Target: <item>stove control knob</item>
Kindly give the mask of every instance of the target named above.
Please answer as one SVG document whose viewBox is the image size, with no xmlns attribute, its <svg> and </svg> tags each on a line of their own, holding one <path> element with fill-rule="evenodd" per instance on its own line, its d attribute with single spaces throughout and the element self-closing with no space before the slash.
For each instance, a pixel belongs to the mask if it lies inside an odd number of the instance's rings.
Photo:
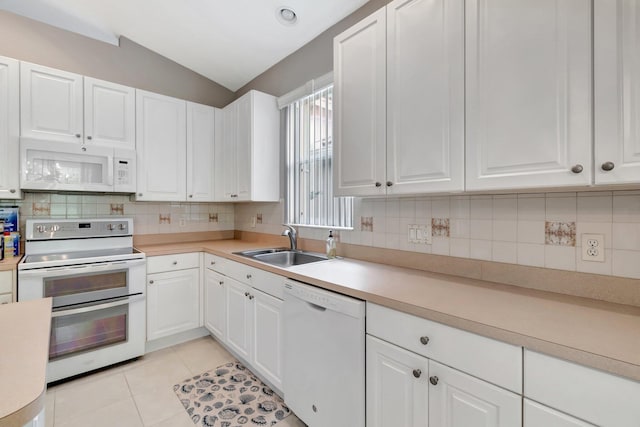
<svg viewBox="0 0 640 427">
<path fill-rule="evenodd" d="M 118 226 L 119 230 L 125 230 L 125 225 L 124 223 L 120 223 Z"/>
<path fill-rule="evenodd" d="M 44 225 L 37 225 L 36 228 L 37 232 L 42 233 L 44 233 L 46 230 L 46 226 Z"/>
<path fill-rule="evenodd" d="M 56 232 L 60 230 L 60 226 L 58 225 L 53 225 L 50 227 L 50 231 L 52 232 Z"/>
<path fill-rule="evenodd" d="M 113 231 L 115 229 L 115 225 L 113 224 L 108 224 L 107 228 L 109 231 Z"/>
</svg>

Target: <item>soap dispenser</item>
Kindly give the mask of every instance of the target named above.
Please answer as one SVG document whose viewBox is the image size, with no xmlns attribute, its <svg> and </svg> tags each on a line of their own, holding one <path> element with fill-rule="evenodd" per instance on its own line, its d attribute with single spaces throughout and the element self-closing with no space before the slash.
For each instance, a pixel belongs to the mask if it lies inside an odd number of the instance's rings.
<svg viewBox="0 0 640 427">
<path fill-rule="evenodd" d="M 336 256 L 336 244 L 335 240 L 333 236 L 333 231 L 331 230 L 330 229 L 329 236 L 326 241 L 326 254 L 328 258 L 335 258 Z"/>
</svg>

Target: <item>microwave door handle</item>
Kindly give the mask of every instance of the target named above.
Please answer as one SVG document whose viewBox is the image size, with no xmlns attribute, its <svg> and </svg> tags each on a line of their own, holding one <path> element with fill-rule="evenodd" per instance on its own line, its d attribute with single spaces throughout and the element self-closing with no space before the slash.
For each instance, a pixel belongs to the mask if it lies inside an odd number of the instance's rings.
<svg viewBox="0 0 640 427">
<path fill-rule="evenodd" d="M 102 304 L 87 306 L 74 309 L 66 310 L 54 311 L 52 314 L 52 318 L 86 313 L 103 309 L 111 308 L 119 306 L 128 304 L 132 302 L 130 298 L 125 298 L 127 299 L 116 301 L 110 302 Z"/>
<path fill-rule="evenodd" d="M 113 153 L 112 155 L 108 156 L 107 169 L 107 185 L 111 187 L 115 186 L 114 185 L 114 163 L 115 165 Z"/>
</svg>

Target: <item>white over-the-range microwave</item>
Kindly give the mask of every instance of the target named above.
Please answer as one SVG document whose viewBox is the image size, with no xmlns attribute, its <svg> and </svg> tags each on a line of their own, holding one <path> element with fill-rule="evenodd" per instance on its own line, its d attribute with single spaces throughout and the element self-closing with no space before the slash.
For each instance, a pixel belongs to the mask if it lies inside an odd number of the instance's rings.
<svg viewBox="0 0 640 427">
<path fill-rule="evenodd" d="M 136 154 L 135 150 L 43 140 L 27 138 L 20 138 L 21 188 L 27 190 L 91 191 L 100 192 L 132 193 L 136 191 Z"/>
</svg>

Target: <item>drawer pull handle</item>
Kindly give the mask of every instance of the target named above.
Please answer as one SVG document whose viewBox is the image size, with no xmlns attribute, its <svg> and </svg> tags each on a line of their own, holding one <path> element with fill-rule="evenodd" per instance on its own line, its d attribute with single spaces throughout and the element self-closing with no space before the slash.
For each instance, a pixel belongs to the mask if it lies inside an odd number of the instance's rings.
<svg viewBox="0 0 640 427">
<path fill-rule="evenodd" d="M 254 299 L 254 296 L 253 295 L 249 295 L 249 299 L 252 300 Z"/>
<path fill-rule="evenodd" d="M 220 285 L 222 286 L 224 283 L 223 281 L 220 281 L 219 284 Z"/>
<path fill-rule="evenodd" d="M 252 275 L 251 274 L 247 274 L 246 277 L 247 279 L 251 279 L 252 277 Z"/>
<path fill-rule="evenodd" d="M 215 264 L 215 261 L 211 261 L 210 264 L 213 265 Z"/>
<path fill-rule="evenodd" d="M 614 169 L 615 165 L 613 162 L 609 161 L 606 162 L 605 162 L 601 165 L 601 169 L 604 171 L 610 171 Z"/>
<path fill-rule="evenodd" d="M 249 296 L 249 292 L 246 292 L 244 293 L 245 297 Z"/>
<path fill-rule="evenodd" d="M 420 377 L 422 373 L 420 369 L 414 369 L 413 372 L 413 376 L 416 378 L 420 378 Z"/>
<path fill-rule="evenodd" d="M 421 344 L 426 345 L 428 344 L 430 340 L 429 337 L 425 336 L 421 336 L 423 337 L 420 337 L 420 340 Z"/>
<path fill-rule="evenodd" d="M 150 284 L 154 284 L 154 280 L 150 280 L 149 283 Z"/>
<path fill-rule="evenodd" d="M 177 265 L 179 263 L 177 261 L 173 261 L 173 265 Z"/>
<path fill-rule="evenodd" d="M 431 384 L 435 386 L 436 385 L 438 384 L 439 380 L 437 376 L 431 376 L 429 380 Z"/>
<path fill-rule="evenodd" d="M 380 182 L 376 182 L 375 185 L 377 187 L 381 187 L 382 185 L 382 183 Z"/>
</svg>

